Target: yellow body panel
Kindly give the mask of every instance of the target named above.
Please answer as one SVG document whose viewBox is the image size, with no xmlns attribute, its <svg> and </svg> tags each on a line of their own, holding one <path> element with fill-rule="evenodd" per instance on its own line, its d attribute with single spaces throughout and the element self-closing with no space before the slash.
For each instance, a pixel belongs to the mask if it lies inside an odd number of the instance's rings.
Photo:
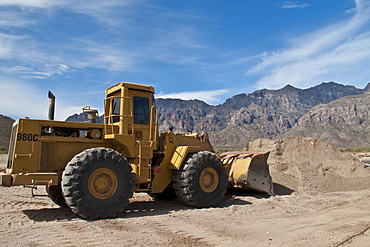
<svg viewBox="0 0 370 247">
<path fill-rule="evenodd" d="M 175 152 L 173 155 L 170 163 L 168 167 L 170 169 L 179 169 L 181 166 L 183 162 L 186 157 L 187 153 L 188 155 L 189 146 L 177 146 Z"/>
</svg>

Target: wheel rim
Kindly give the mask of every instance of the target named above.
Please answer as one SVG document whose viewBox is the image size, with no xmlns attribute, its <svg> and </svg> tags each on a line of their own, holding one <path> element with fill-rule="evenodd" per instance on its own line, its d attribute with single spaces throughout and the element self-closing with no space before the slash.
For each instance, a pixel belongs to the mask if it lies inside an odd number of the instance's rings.
<svg viewBox="0 0 370 247">
<path fill-rule="evenodd" d="M 112 170 L 105 168 L 101 168 L 96 170 L 90 175 L 88 183 L 88 188 L 91 194 L 98 199 L 109 199 L 116 192 L 118 185 L 118 180 L 116 175 Z"/>
<path fill-rule="evenodd" d="M 205 192 L 210 193 L 214 191 L 217 187 L 219 182 L 219 179 L 217 171 L 215 169 L 211 168 L 208 167 L 208 168 L 203 169 L 201 173 L 199 178 L 199 182 L 201 189 Z"/>
</svg>

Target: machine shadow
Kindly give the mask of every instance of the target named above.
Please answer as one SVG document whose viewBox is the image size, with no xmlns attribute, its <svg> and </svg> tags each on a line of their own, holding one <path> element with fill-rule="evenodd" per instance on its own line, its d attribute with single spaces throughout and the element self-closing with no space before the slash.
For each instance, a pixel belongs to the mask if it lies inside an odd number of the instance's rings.
<svg viewBox="0 0 370 247">
<path fill-rule="evenodd" d="M 274 189 L 275 194 L 278 195 L 291 195 L 294 191 L 294 190 L 287 187 L 281 184 L 277 183 L 273 183 Z"/>
<path fill-rule="evenodd" d="M 116 218 L 135 218 L 140 217 L 161 215 L 183 210 L 197 210 L 199 209 L 189 206 L 185 205 L 181 202 L 177 200 L 173 201 L 156 200 L 152 201 L 136 201 L 132 202 L 126 207 L 125 211 L 119 214 Z M 31 209 L 23 210 L 23 212 L 30 220 L 38 222 L 49 222 L 54 221 L 65 220 L 69 221 L 74 219 L 81 218 L 76 215 L 68 208 L 44 208 L 40 209 Z M 252 203 L 245 201 L 241 200 L 228 195 L 226 195 L 224 200 L 217 206 L 212 208 L 225 208 L 234 205 L 246 205 Z M 90 221 L 82 218 L 83 220 Z"/>
<path fill-rule="evenodd" d="M 173 212 L 184 210 L 200 210 L 191 206 L 187 206 L 178 200 L 173 201 L 155 200 L 153 201 L 137 202 L 133 202 L 128 205 L 124 213 L 120 214 L 118 218 L 132 218 L 150 216 L 167 214 Z M 225 195 L 224 200 L 217 205 L 210 208 L 225 208 L 234 205 L 247 205 L 252 203 L 247 201 L 241 200 L 230 195 Z"/>
<path fill-rule="evenodd" d="M 151 201 L 133 201 L 126 207 L 125 211 L 119 214 L 117 218 L 133 218 L 140 217 L 161 215 L 182 210 L 198 210 L 200 209 L 185 205 L 178 200 L 168 201 L 156 199 Z M 80 218 L 68 208 L 44 208 L 42 209 L 31 209 L 23 210 L 23 213 L 31 220 L 38 222 L 43 222 L 63 220 L 70 220 Z M 219 204 L 212 208 L 226 208 L 235 205 L 248 205 L 253 204 L 246 198 L 239 198 L 242 197 L 253 197 L 258 199 L 269 198 L 270 196 L 264 193 L 253 191 L 237 189 L 228 189 L 224 199 Z M 278 183 L 274 183 L 274 188 L 276 195 L 289 195 L 295 191 Z"/>
<path fill-rule="evenodd" d="M 263 192 L 259 192 L 255 190 L 240 189 L 234 188 L 229 188 L 226 194 L 226 195 L 241 196 L 249 196 L 257 198 L 268 198 L 271 196 Z M 285 186 L 278 183 L 273 183 L 273 187 L 274 189 L 275 195 L 279 196 L 280 195 L 290 195 L 295 191 Z"/>
<path fill-rule="evenodd" d="M 62 220 L 66 220 L 70 221 L 70 220 L 78 218 L 78 216 L 73 213 L 69 208 L 44 208 L 42 209 L 31 209 L 23 210 L 23 213 L 31 220 L 38 222 L 46 222 Z"/>
</svg>

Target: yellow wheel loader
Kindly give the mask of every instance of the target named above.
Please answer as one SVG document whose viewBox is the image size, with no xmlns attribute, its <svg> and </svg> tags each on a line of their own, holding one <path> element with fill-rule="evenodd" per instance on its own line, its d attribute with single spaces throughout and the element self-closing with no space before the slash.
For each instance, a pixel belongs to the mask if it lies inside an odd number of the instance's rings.
<svg viewBox="0 0 370 247">
<path fill-rule="evenodd" d="M 146 192 L 163 199 L 178 199 L 188 205 L 196 207 L 207 207 L 214 206 L 222 200 L 228 187 L 249 188 L 273 194 L 272 182 L 266 160 L 269 153 L 227 153 L 219 156 L 215 154 L 206 133 L 198 134 L 194 133 L 176 134 L 171 130 L 165 133 L 158 134 L 158 113 L 154 98 L 154 88 L 150 86 L 122 82 L 107 89 L 104 107 L 104 123 L 96 123 L 97 111 L 86 107 L 82 108 L 87 119 L 84 123 L 59 121 L 54 121 L 55 96 L 50 92 L 49 120 L 36 120 L 27 118 L 19 119 L 13 124 L 6 170 L 0 173 L 0 186 L 17 186 L 22 185 L 33 189 L 44 184 L 48 195 L 58 206 L 68 207 L 80 217 L 88 219 L 109 218 L 117 216 L 128 204 L 134 192 Z"/>
</svg>

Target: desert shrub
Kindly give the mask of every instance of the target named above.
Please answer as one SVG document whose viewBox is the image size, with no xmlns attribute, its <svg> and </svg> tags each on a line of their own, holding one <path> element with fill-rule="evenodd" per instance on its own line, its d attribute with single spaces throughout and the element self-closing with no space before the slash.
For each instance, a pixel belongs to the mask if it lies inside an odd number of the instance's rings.
<svg viewBox="0 0 370 247">
<path fill-rule="evenodd" d="M 7 154 L 8 152 L 8 148 L 6 147 L 0 146 L 0 154 Z"/>
</svg>

